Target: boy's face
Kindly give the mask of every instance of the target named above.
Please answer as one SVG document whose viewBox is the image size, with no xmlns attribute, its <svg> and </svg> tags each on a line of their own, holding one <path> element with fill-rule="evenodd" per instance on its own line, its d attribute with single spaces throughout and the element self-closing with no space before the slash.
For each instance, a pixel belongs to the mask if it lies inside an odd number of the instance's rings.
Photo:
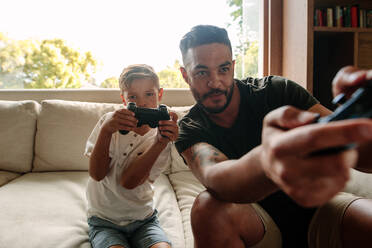
<svg viewBox="0 0 372 248">
<path fill-rule="evenodd" d="M 124 104 L 128 104 L 128 102 L 135 102 L 138 107 L 147 108 L 157 108 L 162 97 L 163 92 L 163 88 L 157 89 L 153 80 L 146 78 L 140 79 L 134 79 L 127 90 L 123 92 Z"/>
</svg>

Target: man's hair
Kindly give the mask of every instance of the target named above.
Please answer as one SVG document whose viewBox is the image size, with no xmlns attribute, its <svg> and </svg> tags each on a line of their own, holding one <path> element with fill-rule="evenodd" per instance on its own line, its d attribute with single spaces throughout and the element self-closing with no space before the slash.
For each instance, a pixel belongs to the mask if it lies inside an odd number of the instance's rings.
<svg viewBox="0 0 372 248">
<path fill-rule="evenodd" d="M 184 60 L 188 49 L 207 44 L 218 43 L 224 44 L 229 47 L 231 53 L 232 55 L 232 50 L 231 43 L 229 39 L 227 31 L 223 28 L 220 28 L 216 26 L 208 25 L 197 25 L 192 28 L 189 32 L 184 35 L 180 42 L 180 49 L 182 54 L 183 62 Z"/>
<path fill-rule="evenodd" d="M 156 88 L 159 89 L 159 79 L 153 68 L 151 66 L 144 64 L 134 64 L 124 68 L 119 78 L 119 86 L 122 91 L 127 91 L 134 79 L 142 79 L 147 78 L 153 80 Z"/>
</svg>

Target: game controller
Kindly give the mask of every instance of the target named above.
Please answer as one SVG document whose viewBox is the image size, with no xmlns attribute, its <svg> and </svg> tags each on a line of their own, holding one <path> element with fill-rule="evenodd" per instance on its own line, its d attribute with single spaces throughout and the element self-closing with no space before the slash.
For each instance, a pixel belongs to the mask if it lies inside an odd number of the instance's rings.
<svg viewBox="0 0 372 248">
<path fill-rule="evenodd" d="M 342 93 L 335 97 L 332 102 L 334 104 L 342 104 L 331 114 L 327 116 L 319 118 L 314 123 L 327 123 L 333 121 L 360 118 L 372 118 L 372 80 L 366 82 L 364 86 L 356 90 L 346 102 L 346 96 Z M 351 144 L 344 146 L 331 148 L 315 152 L 317 155 L 322 154 L 333 153 L 348 149 L 355 147 L 355 144 Z"/>
<path fill-rule="evenodd" d="M 138 120 L 137 127 L 139 127 L 146 124 L 153 128 L 157 127 L 160 120 L 170 120 L 170 116 L 169 114 L 166 106 L 162 104 L 160 104 L 158 108 L 145 108 L 137 107 L 135 103 L 133 102 L 129 102 L 128 105 L 127 109 L 135 113 L 135 116 Z M 124 130 L 119 130 L 120 133 L 124 135 L 128 133 L 130 131 Z"/>
</svg>

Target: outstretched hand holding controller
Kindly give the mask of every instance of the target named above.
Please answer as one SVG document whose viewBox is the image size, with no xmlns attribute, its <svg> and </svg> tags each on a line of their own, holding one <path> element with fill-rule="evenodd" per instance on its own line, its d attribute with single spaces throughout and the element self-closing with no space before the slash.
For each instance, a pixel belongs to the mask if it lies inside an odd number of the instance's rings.
<svg viewBox="0 0 372 248">
<path fill-rule="evenodd" d="M 315 121 L 318 123 L 329 123 L 327 122 L 342 120 L 358 118 L 372 118 L 372 80 L 368 80 L 368 81 L 354 92 L 348 100 L 347 99 L 346 93 L 341 93 L 336 96 L 333 101 L 333 104 L 342 104 L 331 114 L 327 116 L 320 118 Z M 355 144 L 350 144 L 345 146 L 331 148 L 323 150 L 315 153 L 317 154 L 321 154 L 342 151 L 340 150 L 351 148 L 355 146 Z"/>
<path fill-rule="evenodd" d="M 344 93 L 346 101 L 332 114 L 318 119 L 319 115 L 313 112 L 323 107 L 314 108 L 309 111 L 302 111 L 290 106 L 282 107 L 271 112 L 265 117 L 262 135 L 262 152 L 261 159 L 264 172 L 275 184 L 299 204 L 305 206 L 318 206 L 324 204 L 344 188 L 350 176 L 350 168 L 354 168 L 367 172 L 372 172 L 372 158 L 371 154 L 372 148 L 371 89 L 372 71 L 361 70 L 351 67 L 344 67 L 336 76 L 333 82 L 333 91 L 335 96 Z M 338 152 L 329 152 L 329 149 L 338 149 Z M 350 149 L 339 149 L 348 145 Z"/>
</svg>

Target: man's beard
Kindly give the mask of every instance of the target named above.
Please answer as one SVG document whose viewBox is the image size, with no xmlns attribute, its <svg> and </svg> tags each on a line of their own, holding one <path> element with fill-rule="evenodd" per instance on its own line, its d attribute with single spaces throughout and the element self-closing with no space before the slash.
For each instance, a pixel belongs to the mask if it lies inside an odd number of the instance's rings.
<svg viewBox="0 0 372 248">
<path fill-rule="evenodd" d="M 233 82 L 230 88 L 229 87 L 230 91 L 226 90 L 225 91 L 217 89 L 212 90 L 202 96 L 201 96 L 193 89 L 191 89 L 191 90 L 198 105 L 206 112 L 210 114 L 217 114 L 221 113 L 227 108 L 231 101 L 233 93 L 234 88 L 234 84 Z M 216 108 L 210 108 L 203 105 L 202 102 L 211 95 L 218 93 L 216 94 L 221 93 L 225 95 L 226 97 L 226 102 L 222 107 Z"/>
</svg>

